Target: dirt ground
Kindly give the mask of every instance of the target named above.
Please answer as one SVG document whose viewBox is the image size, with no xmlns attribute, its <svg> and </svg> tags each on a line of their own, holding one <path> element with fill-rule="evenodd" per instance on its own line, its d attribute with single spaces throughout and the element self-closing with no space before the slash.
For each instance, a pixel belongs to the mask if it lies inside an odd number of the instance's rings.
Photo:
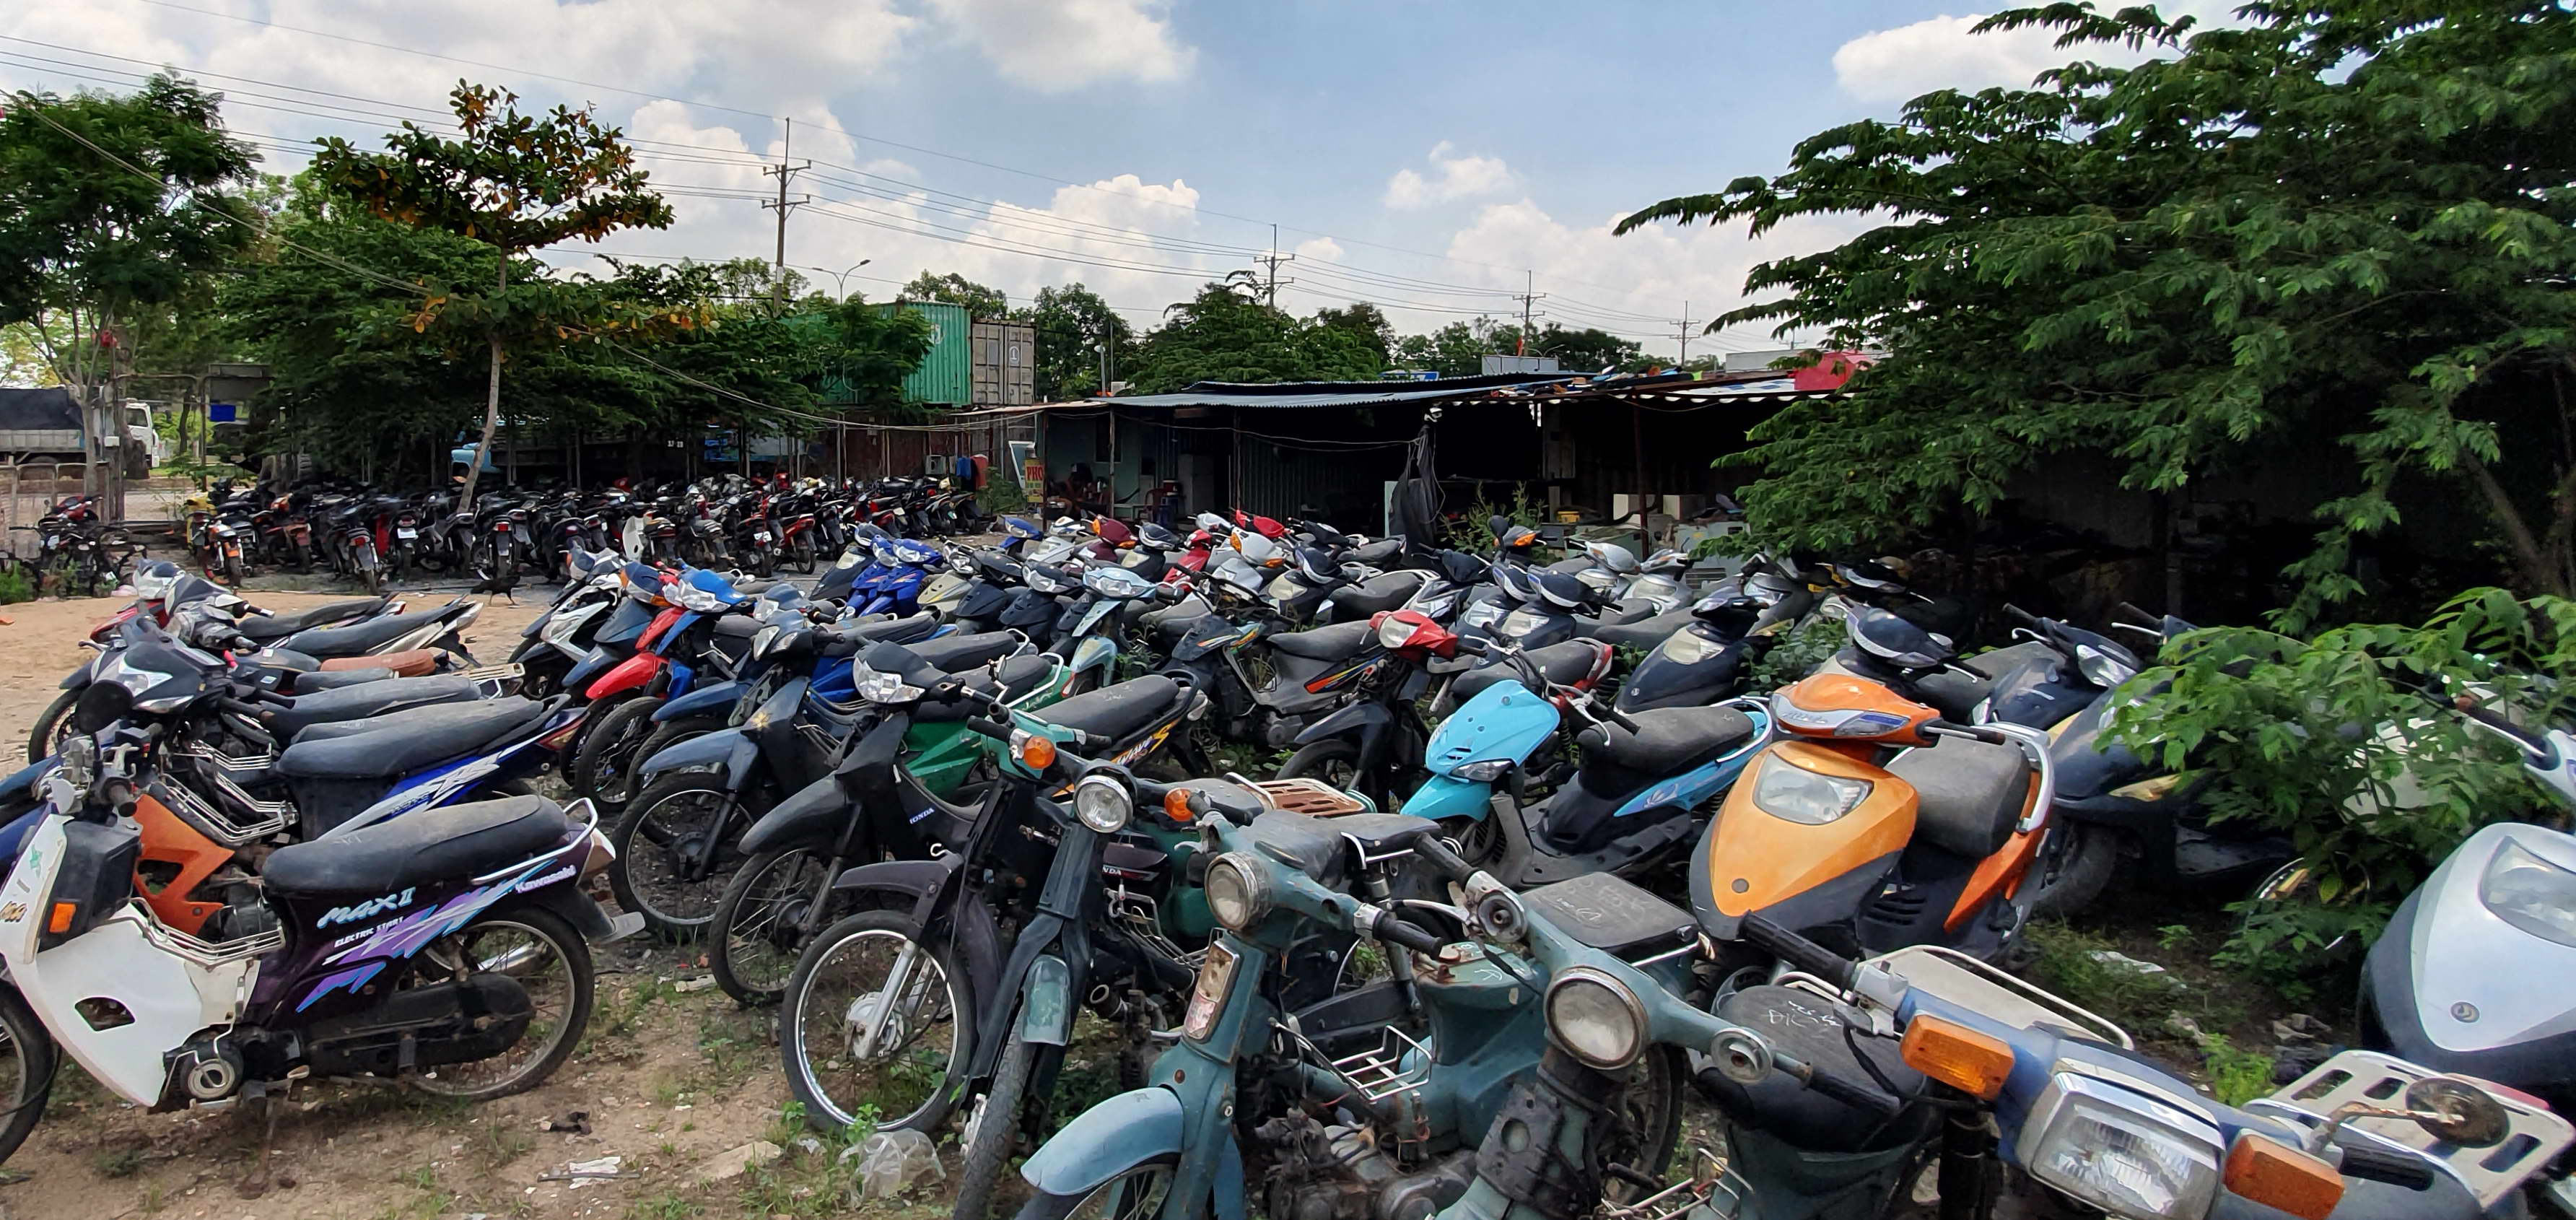
<svg viewBox="0 0 2576 1220">
<path fill-rule="evenodd" d="M 798 1149 L 801 1126 L 780 1123 L 785 1093 L 767 1012 L 742 1012 L 713 989 L 683 991 L 706 973 L 688 955 L 669 949 L 617 946 L 601 956 L 598 1004 L 581 1051 L 544 1088 L 490 1105 L 464 1107 L 392 1087 L 340 1082 L 298 1088 L 278 1107 L 273 1137 L 257 1105 L 210 1113 L 145 1114 L 115 1099 L 66 1061 L 44 1121 L 0 1171 L 0 1215 L 10 1220 L 107 1220 L 151 1216 L 191 1220 L 427 1220 L 452 1216 L 802 1215 L 846 1211 L 844 1178 L 826 1149 Z M 77 642 L 122 599 L 26 602 L 1 608 L 0 745 L 14 761 L 61 677 L 89 655 Z M 494 598 L 469 634 L 468 646 L 485 662 L 503 659 L 552 591 L 527 589 L 516 607 Z M 695 1184 L 696 1171 L 721 1153 L 764 1138 L 789 1147 L 780 1164 L 720 1184 Z M 540 1181 L 540 1175 L 612 1155 L 631 1176 L 581 1184 Z M 285 612 L 325 600 L 320 594 L 255 593 L 256 603 Z M 446 600 L 435 594 L 411 596 L 415 608 Z"/>
</svg>

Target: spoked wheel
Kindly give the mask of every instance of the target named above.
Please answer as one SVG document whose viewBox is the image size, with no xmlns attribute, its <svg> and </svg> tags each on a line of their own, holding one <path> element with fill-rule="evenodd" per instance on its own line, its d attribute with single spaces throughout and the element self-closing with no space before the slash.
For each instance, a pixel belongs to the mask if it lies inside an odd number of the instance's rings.
<svg viewBox="0 0 2576 1220">
<path fill-rule="evenodd" d="M 663 699 L 641 695 L 622 702 L 584 736 L 567 778 L 574 790 L 613 807 L 622 807 L 636 796 L 636 774 L 642 761 L 641 748 L 660 726 L 651 717 L 665 704 Z"/>
<path fill-rule="evenodd" d="M 611 838 L 619 857 L 608 869 L 613 891 L 623 909 L 641 913 L 657 936 L 672 940 L 693 938 L 706 932 L 718 899 L 742 860 L 735 840 L 755 817 L 727 817 L 728 794 L 719 778 L 703 771 L 669 775 L 647 787 L 628 807 Z"/>
<path fill-rule="evenodd" d="M 794 971 L 810 925 L 818 924 L 827 911 L 817 912 L 817 904 L 828 902 L 828 860 L 800 847 L 761 853 L 737 871 L 718 904 L 709 933 L 711 971 L 721 990 L 746 1006 L 778 1003 Z"/>
<path fill-rule="evenodd" d="M 1603 1163 L 1623 1165 L 1652 1181 L 1662 1181 L 1679 1137 L 1686 1065 L 1681 1052 L 1672 1046 L 1655 1046 L 1633 1067 L 1627 1085 L 1617 1100 L 1617 1121 L 1601 1148 Z M 1636 1185 L 1619 1176 L 1604 1173 L 1602 1180 L 1609 1202 L 1632 1203 L 1643 1194 Z"/>
<path fill-rule="evenodd" d="M 1174 1181 L 1175 1160 L 1164 1158 L 1129 1168 L 1087 1192 L 1064 1195 L 1039 1194 L 1025 1202 L 1015 1220 L 1150 1220 L 1161 1213 Z"/>
<path fill-rule="evenodd" d="M 521 1092 L 542 1083 L 569 1057 L 585 1030 L 594 1000 L 595 976 L 587 945 L 560 917 L 540 908 L 524 905 L 481 916 L 458 932 L 429 944 L 416 959 L 410 976 L 399 985 L 409 989 L 499 978 L 515 986 L 519 993 L 478 1018 L 482 1030 L 497 1024 L 522 1024 L 516 1040 L 501 1054 L 471 1062 L 438 1064 L 409 1078 L 417 1088 L 440 1095 L 482 1101 Z"/>
<path fill-rule="evenodd" d="M 27 761 L 32 764 L 57 753 L 61 742 L 71 735 L 73 720 L 71 714 L 86 686 L 65 690 L 44 709 L 32 728 L 27 749 Z"/>
<path fill-rule="evenodd" d="M 0 987 L 0 1162 L 14 1153 L 44 1114 L 58 1063 L 58 1049 L 30 1006 L 14 988 Z"/>
<path fill-rule="evenodd" d="M 947 946 L 922 943 L 910 918 L 888 910 L 849 915 L 824 930 L 805 949 L 783 995 L 778 1038 L 791 1091 L 805 1104 L 807 1123 L 825 1131 L 841 1131 L 873 1105 L 879 1129 L 931 1131 L 946 1121 L 959 1091 L 948 1087 L 965 1073 L 972 1050 L 973 994 Z"/>
</svg>

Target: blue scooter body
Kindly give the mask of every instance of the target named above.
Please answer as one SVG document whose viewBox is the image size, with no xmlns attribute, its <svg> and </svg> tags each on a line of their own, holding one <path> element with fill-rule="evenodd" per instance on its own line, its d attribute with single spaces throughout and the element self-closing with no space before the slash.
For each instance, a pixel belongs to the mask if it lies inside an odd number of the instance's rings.
<svg viewBox="0 0 2576 1220">
<path fill-rule="evenodd" d="M 1493 780 L 1470 780 L 1455 775 L 1456 770 L 1480 762 L 1504 760 L 1518 766 L 1557 730 L 1561 718 L 1555 705 L 1515 681 L 1501 681 L 1476 694 L 1439 725 L 1425 750 L 1425 766 L 1434 774 L 1402 807 L 1403 814 L 1435 820 L 1461 816 L 1482 820 L 1490 812 Z"/>
</svg>

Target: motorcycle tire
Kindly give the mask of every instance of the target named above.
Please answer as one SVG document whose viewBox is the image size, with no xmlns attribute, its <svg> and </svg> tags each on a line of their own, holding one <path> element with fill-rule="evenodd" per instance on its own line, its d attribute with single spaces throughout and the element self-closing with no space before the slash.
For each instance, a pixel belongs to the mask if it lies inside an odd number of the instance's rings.
<svg viewBox="0 0 2576 1220">
<path fill-rule="evenodd" d="M 650 718 L 665 702 L 658 697 L 640 696 L 620 702 L 585 733 L 564 778 L 576 794 L 589 797 L 610 808 L 621 808 L 635 796 L 633 774 L 642 757 L 639 749 L 657 727 Z"/>
<path fill-rule="evenodd" d="M 1003 1055 L 966 1138 L 954 1215 L 955 1220 L 986 1220 L 993 1196 L 1018 1145 L 1023 1126 L 1021 1119 L 1027 1085 L 1035 1070 L 1038 1044 L 1020 1040 L 1012 1042 Z"/>
<path fill-rule="evenodd" d="M 772 578 L 776 569 L 776 552 L 768 548 L 761 548 L 754 551 L 753 568 L 755 576 L 764 579 Z"/>
<path fill-rule="evenodd" d="M 814 575 L 818 568 L 818 552 L 810 539 L 800 534 L 794 556 L 800 572 L 806 575 Z"/>
<path fill-rule="evenodd" d="M 462 938 L 481 928 L 507 923 L 548 942 L 562 964 L 571 992 L 564 1011 L 553 1021 L 531 1023 L 530 1030 L 543 1025 L 555 1036 L 554 1044 L 528 1066 L 489 1085 L 449 1088 L 434 1075 L 409 1077 L 414 1089 L 461 1101 L 480 1102 L 517 1094 L 540 1086 L 558 1070 L 580 1044 L 595 1002 L 596 972 L 587 941 L 559 915 L 532 902 L 520 901 L 483 913 L 453 934 Z"/>
<path fill-rule="evenodd" d="M 972 1014 L 978 1010 L 970 979 L 948 940 L 926 941 L 907 913 L 891 910 L 867 910 L 843 917 L 820 932 L 805 948 L 783 994 L 777 1034 L 790 1091 L 804 1105 L 806 1123 L 821 1132 L 839 1133 L 862 1116 L 857 1112 L 880 1096 L 876 1089 L 842 1103 L 829 1096 L 816 1079 L 817 1050 L 830 1066 L 851 1053 L 843 1024 L 848 1005 L 834 1003 L 826 1013 L 808 1013 L 818 970 L 853 942 L 869 939 L 897 940 L 918 946 L 921 956 L 944 980 L 952 1041 L 949 1067 L 924 1101 L 906 1114 L 879 1113 L 876 1129 L 935 1132 L 946 1123 L 963 1091 L 957 1078 L 972 1059 Z"/>
<path fill-rule="evenodd" d="M 313 553 L 308 544 L 301 541 L 290 542 L 290 556 L 289 565 L 292 571 L 298 574 L 308 574 L 312 571 Z"/>
<path fill-rule="evenodd" d="M 785 938 L 796 935 L 792 922 L 809 914 L 804 905 L 813 902 L 811 891 L 826 860 L 811 848 L 793 847 L 762 852 L 737 871 L 718 903 L 709 931 L 707 948 L 710 971 L 718 988 L 746 1008 L 778 1004 L 801 956 L 802 938 L 790 944 Z M 787 967 L 782 972 L 764 961 L 759 949 L 786 949 Z"/>
<path fill-rule="evenodd" d="M 1014 1220 L 1066 1220 L 1084 1205 L 1113 1191 L 1141 1193 L 1120 1197 L 1136 1200 L 1117 1202 L 1106 1214 L 1123 1216 L 1159 1214 L 1163 1201 L 1157 1192 L 1169 1190 L 1177 1168 L 1177 1154 L 1162 1154 L 1126 1169 L 1088 1191 L 1072 1195 L 1034 1194 L 1017 1212 Z"/>
<path fill-rule="evenodd" d="M 607 873 L 620 909 L 643 914 L 648 928 L 657 938 L 674 943 L 698 940 L 709 930 L 716 902 L 743 860 L 736 845 L 706 842 L 729 797 L 722 776 L 705 770 L 667 774 L 640 791 L 619 817 L 610 839 L 617 856 Z M 702 879 L 690 880 L 674 875 L 666 882 L 658 879 L 674 858 L 684 858 L 691 851 L 713 852 L 718 864 Z M 737 840 L 767 810 L 750 806 L 728 819 L 724 838 Z M 637 871 L 648 871 L 652 879 L 638 884 Z M 723 865 L 730 853 L 734 868 Z"/>
<path fill-rule="evenodd" d="M 633 765 L 639 768 L 664 748 L 728 727 L 731 719 L 726 714 L 684 717 L 660 723 L 636 751 Z"/>
<path fill-rule="evenodd" d="M 241 556 L 228 554 L 224 558 L 222 568 L 225 583 L 236 589 L 241 587 L 245 578 L 245 570 Z"/>
<path fill-rule="evenodd" d="M 18 1058 L 15 1096 L 0 1096 L 0 1161 L 4 1161 L 20 1147 L 44 1115 L 57 1068 L 59 1049 L 31 1006 L 14 986 L 0 986 L 0 1030 Z"/>
<path fill-rule="evenodd" d="M 2122 854 L 2121 833 L 2106 827 L 2068 819 L 2059 822 L 2049 836 L 2068 835 L 2067 841 L 2042 852 L 2042 858 L 2034 864 L 2030 880 L 2035 891 L 2030 900 L 2033 917 L 2065 917 L 2079 913 L 2093 904 L 2108 886 Z"/>
<path fill-rule="evenodd" d="M 50 702 L 34 723 L 28 740 L 27 761 L 32 764 L 51 756 L 54 746 L 86 686 L 65 690 Z"/>
</svg>

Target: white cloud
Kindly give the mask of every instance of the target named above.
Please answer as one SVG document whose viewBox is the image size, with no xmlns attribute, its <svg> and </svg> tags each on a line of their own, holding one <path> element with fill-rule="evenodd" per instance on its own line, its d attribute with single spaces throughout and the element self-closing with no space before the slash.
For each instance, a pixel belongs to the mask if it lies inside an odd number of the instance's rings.
<svg viewBox="0 0 2576 1220">
<path fill-rule="evenodd" d="M 1842 44 L 1831 57 L 1837 82 L 1844 92 L 1860 100 L 1878 102 L 1903 101 L 1940 88 L 2027 87 L 2040 72 L 2078 60 L 2120 65 L 2134 64 L 2155 56 L 2114 45 L 2088 44 L 2063 50 L 2054 45 L 2061 32 L 2045 26 L 1980 34 L 1971 32 L 1988 14 L 1972 13 L 1958 16 L 1942 15 L 1903 26 L 1864 33 Z M 2204 24 L 2233 21 L 2232 10 L 2241 0 L 2182 0 L 2160 6 L 2168 16 L 2194 15 Z"/>
<path fill-rule="evenodd" d="M 1502 158 L 1453 154 L 1454 144 L 1441 140 L 1428 154 L 1431 171 L 1428 175 L 1411 168 L 1399 169 L 1390 179 L 1384 195 L 1384 205 L 1395 209 L 1412 210 L 1510 190 L 1517 180 Z"/>
<path fill-rule="evenodd" d="M 1178 41 L 1168 19 L 1168 0 L 928 0 L 929 4 L 962 39 L 977 47 L 1009 81 L 1042 91 L 1064 91 L 1104 80 L 1167 81 L 1185 76 L 1195 60 L 1195 49 Z"/>
<path fill-rule="evenodd" d="M 1712 337 L 1697 333 L 1706 320 L 1746 302 L 1741 293 L 1747 271 L 1760 261 L 1827 248 L 1860 232 L 1862 224 L 1846 218 L 1793 218 L 1754 240 L 1737 228 L 1654 226 L 1615 236 L 1616 215 L 1590 226 L 1561 222 L 1527 199 L 1487 206 L 1449 242 L 1448 254 L 1454 259 L 1534 270 L 1539 288 L 1551 296 L 1539 305 L 1550 321 L 1572 328 L 1594 326 L 1640 340 L 1649 351 L 1674 352 L 1674 324 L 1686 300 L 1693 323 L 1692 349 L 1703 353 L 1716 348 L 1750 350 L 1775 346 L 1766 326 L 1739 326 Z M 1519 276 L 1507 276 L 1509 291 L 1519 291 Z"/>
<path fill-rule="evenodd" d="M 1342 247 L 1330 237 L 1317 237 L 1297 244 L 1291 252 L 1301 260 L 1331 263 L 1343 261 L 1344 253 Z"/>
</svg>

